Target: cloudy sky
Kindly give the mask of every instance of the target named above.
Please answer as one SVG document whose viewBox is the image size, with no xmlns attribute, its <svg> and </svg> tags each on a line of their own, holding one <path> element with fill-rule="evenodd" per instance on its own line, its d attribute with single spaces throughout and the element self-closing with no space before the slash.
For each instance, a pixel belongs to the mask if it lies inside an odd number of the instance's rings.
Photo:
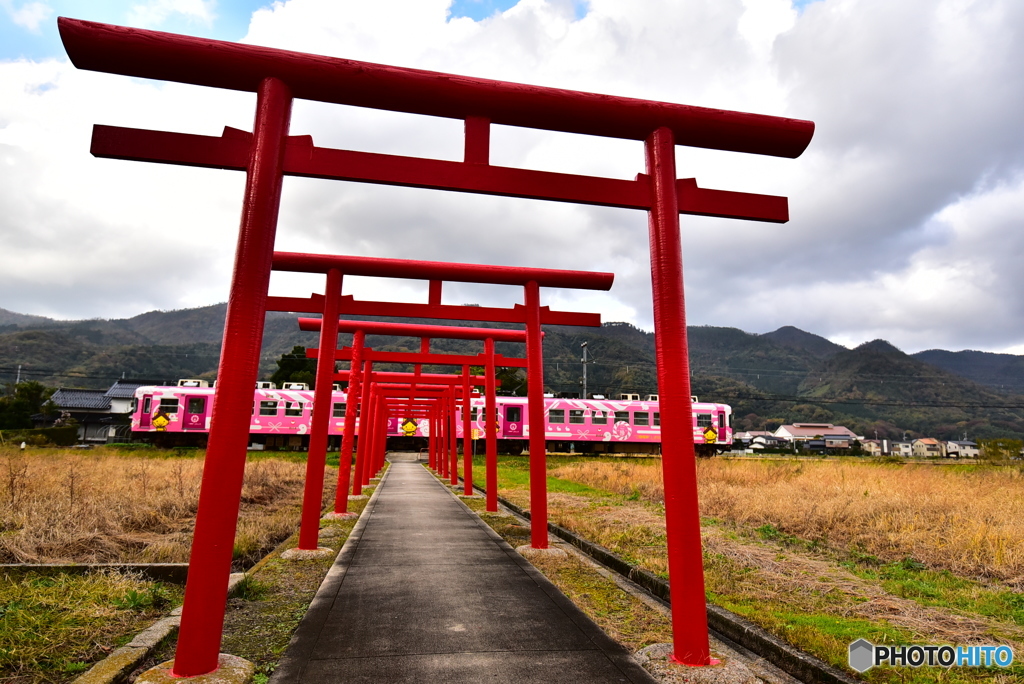
<svg viewBox="0 0 1024 684">
<path fill-rule="evenodd" d="M 242 173 L 97 159 L 87 153 L 93 123 L 217 135 L 225 125 L 250 130 L 255 96 L 79 71 L 69 64 L 55 29 L 59 15 L 429 70 L 813 120 L 818 128 L 808 151 L 794 161 L 678 147 L 679 176 L 696 178 L 703 187 L 789 196 L 792 221 L 781 225 L 682 216 L 688 322 L 766 332 L 790 324 L 848 345 L 883 337 L 907 351 L 967 348 L 1024 353 L 1024 3 L 1016 0 L 365 0 L 104 0 L 0 1 L 0 308 L 61 318 L 126 317 L 150 310 L 201 306 L 226 299 L 244 179 Z M 316 180 L 287 178 L 276 248 L 286 250 L 611 271 L 617 280 L 609 294 L 544 291 L 544 300 L 561 309 L 601 311 L 605 318 L 651 327 L 646 217 L 642 212 Z M 461 122 L 297 101 L 290 132 L 313 135 L 316 145 L 461 160 Z M 626 178 L 644 169 L 641 143 L 494 127 L 492 164 Z M 424 282 L 348 280 L 344 291 L 368 298 L 426 301 Z M 522 295 L 512 288 L 449 287 L 444 301 L 508 306 Z M 323 287 L 316 277 L 274 278 L 274 294 L 305 294 Z"/>
</svg>

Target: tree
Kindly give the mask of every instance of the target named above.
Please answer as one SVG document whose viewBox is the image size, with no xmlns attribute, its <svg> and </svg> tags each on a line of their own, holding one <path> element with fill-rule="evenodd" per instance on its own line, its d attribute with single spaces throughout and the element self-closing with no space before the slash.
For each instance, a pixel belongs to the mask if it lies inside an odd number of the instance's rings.
<svg viewBox="0 0 1024 684">
<path fill-rule="evenodd" d="M 527 396 L 527 379 L 525 373 L 520 376 L 520 369 L 512 367 L 503 367 L 495 369 L 495 377 L 502 383 L 496 390 L 496 395 L 503 396 Z"/>
<path fill-rule="evenodd" d="M 0 429 L 24 429 L 33 427 L 32 415 L 39 413 L 50 414 L 56 409 L 48 400 L 55 390 L 34 381 L 30 381 L 8 386 L 8 392 L 6 396 L 0 397 Z"/>
<path fill-rule="evenodd" d="M 305 346 L 294 346 L 291 352 L 283 354 L 277 362 L 279 368 L 270 378 L 279 388 L 286 382 L 296 382 L 307 383 L 311 388 L 315 388 L 316 364 L 316 359 L 310 359 L 305 356 Z"/>
</svg>

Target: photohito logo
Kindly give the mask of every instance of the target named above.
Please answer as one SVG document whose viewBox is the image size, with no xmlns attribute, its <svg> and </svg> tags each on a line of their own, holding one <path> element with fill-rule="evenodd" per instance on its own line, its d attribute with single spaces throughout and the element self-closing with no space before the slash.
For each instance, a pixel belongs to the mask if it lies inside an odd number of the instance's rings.
<svg viewBox="0 0 1024 684">
<path fill-rule="evenodd" d="M 1006 668 L 1013 664 L 1014 654 L 1011 647 L 1003 645 L 978 645 L 966 646 L 934 645 L 902 645 L 878 646 L 864 639 L 859 639 L 849 645 L 848 661 L 851 668 L 862 673 L 873 667 L 881 665 L 919 667 L 923 666 L 952 667 L 985 667 L 996 666 Z"/>
</svg>

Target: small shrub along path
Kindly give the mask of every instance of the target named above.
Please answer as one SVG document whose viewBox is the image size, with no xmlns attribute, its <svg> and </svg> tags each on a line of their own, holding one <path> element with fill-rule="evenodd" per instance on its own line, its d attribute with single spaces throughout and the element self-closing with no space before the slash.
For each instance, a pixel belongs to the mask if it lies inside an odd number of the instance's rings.
<svg viewBox="0 0 1024 684">
<path fill-rule="evenodd" d="M 937 468 L 857 462 L 805 462 L 712 459 L 698 461 L 707 599 L 748 619 L 795 646 L 855 675 L 847 666 L 847 645 L 860 637 L 876 643 L 1009 644 L 1019 656 L 1013 668 L 873 668 L 860 677 L 870 682 L 1024 682 L 1024 598 L 1019 564 L 1024 556 L 1024 480 L 1018 468 L 976 466 Z M 667 578 L 661 460 L 581 457 L 549 457 L 549 519 L 660 576 Z M 528 457 L 500 457 L 499 494 L 519 506 L 529 508 Z M 474 464 L 474 481 L 484 482 L 483 459 Z M 648 642 L 641 628 L 638 646 Z"/>
<path fill-rule="evenodd" d="M 94 449 L 0 449 L 0 563 L 109 563 L 188 562 L 204 451 L 102 447 Z M 46 576 L 13 572 L 0 576 L 0 681 L 21 684 L 68 681 L 181 602 L 182 588 L 115 573 Z M 306 454 L 270 453 L 249 454 L 234 553 L 235 571 L 246 569 L 298 529 Z M 329 467 L 325 477 L 325 501 L 333 501 L 337 470 Z"/>
</svg>

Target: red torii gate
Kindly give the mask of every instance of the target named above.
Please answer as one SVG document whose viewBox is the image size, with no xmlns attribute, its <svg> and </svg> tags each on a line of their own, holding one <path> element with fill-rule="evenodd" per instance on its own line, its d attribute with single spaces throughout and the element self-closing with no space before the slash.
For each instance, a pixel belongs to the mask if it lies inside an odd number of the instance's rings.
<svg viewBox="0 0 1024 684">
<path fill-rule="evenodd" d="M 318 379 L 331 365 L 329 360 L 339 328 L 334 328 L 339 313 L 348 314 L 359 308 L 355 300 L 340 296 L 342 274 L 377 277 L 426 280 L 430 283 L 427 304 L 400 304 L 377 302 L 369 313 L 380 316 L 412 316 L 525 323 L 526 330 L 528 386 L 531 398 L 528 407 L 530 425 L 543 425 L 542 323 L 569 325 L 600 326 L 600 314 L 554 312 L 540 305 L 540 287 L 605 290 L 611 287 L 615 275 L 609 273 L 362 257 L 275 252 L 272 265 L 273 270 L 324 274 L 328 277 L 325 295 L 306 298 L 267 297 L 265 306 L 268 311 L 322 311 L 324 315 L 320 331 L 321 346 L 318 356 Z M 521 286 L 524 290 L 524 304 L 507 309 L 441 305 L 441 289 L 444 281 Z M 544 456 L 546 441 L 543 432 L 530 431 L 531 545 L 535 548 L 547 548 L 546 466 Z M 323 468 L 314 465 L 314 442 L 311 436 L 307 480 L 321 481 Z M 339 480 L 346 476 L 350 451 L 347 424 L 340 460 Z M 312 428 L 324 434 L 316 442 L 316 454 L 326 453 L 326 419 L 321 425 L 314 422 Z M 424 364 L 408 355 L 403 359 L 392 356 L 389 361 Z M 352 493 L 358 494 L 363 481 L 356 476 Z M 421 349 L 428 350 L 429 338 L 423 337 Z M 354 344 L 353 360 L 362 349 Z M 447 326 L 438 326 L 438 331 L 444 331 Z M 324 459 L 317 455 L 317 464 Z M 360 439 L 360 454 L 364 444 Z"/>
<path fill-rule="evenodd" d="M 658 382 L 662 413 L 689 417 L 691 410 L 678 213 L 781 222 L 788 220 L 787 198 L 699 189 L 694 179 L 676 179 L 674 147 L 680 145 L 793 158 L 803 153 L 813 134 L 813 122 L 548 88 L 358 62 L 62 18 L 57 21 L 68 56 L 78 68 L 253 92 L 258 95 L 253 133 L 228 129 L 220 138 L 101 126 L 94 127 L 92 151 L 97 156 L 245 170 L 247 179 L 200 505 L 218 513 L 196 525 L 192 557 L 218 577 L 227 575 L 231 558 L 231 510 L 242 481 L 252 387 L 256 379 L 282 179 L 287 174 L 642 209 L 648 211 Z M 293 97 L 465 120 L 465 161 L 455 162 L 317 148 L 309 136 L 289 137 L 288 128 Z M 696 490 L 696 465 L 691 435 L 667 432 L 662 442 L 669 572 L 673 601 L 674 658 L 689 664 L 710 663 Z M 647 171 L 632 181 L 497 167 L 489 165 L 489 128 L 491 123 L 645 141 Z M 173 672 L 178 677 L 201 675 L 217 668 L 226 589 L 220 581 L 188 584 Z"/>
<path fill-rule="evenodd" d="M 523 367 L 529 364 L 529 359 L 510 359 L 494 353 L 494 342 L 507 342 L 528 343 L 528 332 L 495 328 L 481 328 L 342 320 L 337 323 L 339 332 L 354 333 L 361 331 L 365 334 L 419 337 L 423 340 L 448 339 L 481 340 L 485 342 L 485 352 L 476 362 L 485 367 L 486 389 L 485 419 L 488 507 L 493 503 L 493 511 L 497 510 L 496 492 L 492 497 L 490 490 L 496 488 L 497 459 L 496 426 L 494 422 L 496 410 L 494 372 L 496 364 L 511 367 Z M 422 353 L 371 352 L 367 355 L 364 349 L 364 358 L 385 361 L 421 364 L 446 365 L 463 365 L 463 378 L 468 378 L 468 367 L 474 363 L 464 355 L 455 355 Z M 468 403 L 463 412 L 464 494 L 472 494 L 471 440 Z M 300 331 L 320 332 L 324 326 L 321 319 L 299 318 Z M 546 519 L 540 519 L 534 525 L 539 535 L 547 536 Z M 307 356 L 320 358 L 320 350 L 307 349 Z M 463 393 L 467 395 L 469 382 L 465 379 Z M 546 496 L 546 479 L 544 489 L 538 496 Z M 344 348 L 338 358 L 346 356 Z M 454 479 L 458 474 L 453 473 L 453 484 L 457 483 Z M 537 468 L 543 467 L 543 463 L 538 463 Z"/>
<path fill-rule="evenodd" d="M 306 298 L 266 297 L 266 311 L 321 311 L 324 319 L 300 319 L 300 329 L 320 332 L 320 351 L 306 354 L 318 359 L 314 406 L 328 404 L 330 377 L 334 372 L 333 352 L 339 331 L 355 334 L 351 359 L 356 374 L 354 394 L 360 407 L 369 389 L 359 395 L 360 377 L 358 367 L 361 361 L 371 369 L 373 358 L 362 349 L 364 334 L 396 334 L 420 336 L 423 353 L 429 349 L 430 336 L 485 340 L 485 363 L 494 373 L 494 341 L 526 341 L 528 374 L 537 389 L 532 404 L 538 407 L 531 415 L 531 423 L 543 422 L 543 374 L 540 324 L 544 322 L 600 326 L 600 315 L 556 312 L 540 306 L 539 287 L 610 289 L 614 274 L 577 271 L 361 257 L 274 252 L 272 270 L 325 274 L 325 295 Z M 421 326 L 415 330 L 406 324 L 338 321 L 338 316 L 358 308 L 354 298 L 341 296 L 342 275 L 429 280 L 428 304 L 373 303 L 373 314 L 385 316 L 416 315 L 433 318 L 450 314 L 459 319 L 518 322 L 526 323 L 527 333 L 497 329 L 470 329 L 447 326 Z M 318 516 L 322 503 L 322 484 L 327 452 L 328 411 L 313 412 L 299 548 L 310 551 L 318 547 Z M 441 305 L 441 288 L 444 281 L 524 286 L 525 304 L 505 309 Z M 547 548 L 545 440 L 543 434 L 536 439 L 531 432 L 531 543 L 536 548 Z M 339 460 L 339 473 L 334 512 L 340 515 L 347 511 L 347 493 L 355 422 L 346 420 Z M 354 496 L 370 481 L 365 458 L 357 458 L 358 470 L 352 479 Z M 488 439 L 488 463 L 496 491 L 496 439 Z M 472 460 L 464 442 L 466 494 L 472 493 Z M 417 360 L 388 359 L 395 362 L 426 363 L 454 363 L 451 356 Z M 363 455 L 367 440 L 359 439 L 358 456 Z M 496 493 L 487 501 L 497 510 Z M 452 470 L 453 484 L 457 483 L 457 465 Z M 492 392 L 490 411 L 495 411 Z"/>
</svg>

